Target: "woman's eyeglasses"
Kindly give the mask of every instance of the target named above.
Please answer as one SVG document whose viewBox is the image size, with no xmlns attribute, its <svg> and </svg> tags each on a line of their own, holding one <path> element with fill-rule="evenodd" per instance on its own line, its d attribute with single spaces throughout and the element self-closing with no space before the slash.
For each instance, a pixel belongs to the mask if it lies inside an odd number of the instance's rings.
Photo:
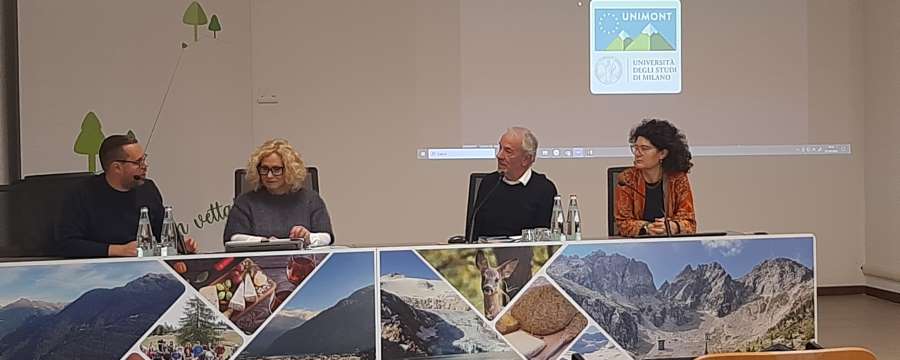
<svg viewBox="0 0 900 360">
<path fill-rule="evenodd" d="M 656 150 L 656 148 L 652 146 L 648 145 L 643 145 L 631 144 L 630 147 L 632 153 L 636 155 L 639 154 L 644 154 L 654 150 Z"/>
<path fill-rule="evenodd" d="M 275 167 L 257 166 L 257 171 L 260 176 L 266 176 L 271 173 L 272 175 L 276 176 L 280 176 L 282 175 L 284 171 L 284 167 Z"/>
</svg>

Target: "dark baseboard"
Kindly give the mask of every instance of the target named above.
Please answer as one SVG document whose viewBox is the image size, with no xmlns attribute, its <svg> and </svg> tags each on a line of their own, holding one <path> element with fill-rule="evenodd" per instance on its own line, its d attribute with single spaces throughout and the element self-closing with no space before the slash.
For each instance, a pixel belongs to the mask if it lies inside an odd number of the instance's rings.
<svg viewBox="0 0 900 360">
<path fill-rule="evenodd" d="M 860 286 L 823 286 L 817 288 L 817 295 L 822 296 L 858 295 L 862 294 L 897 303 L 900 303 L 900 293 L 895 292 L 872 287 L 859 285 Z"/>
<path fill-rule="evenodd" d="M 895 292 L 867 286 L 866 289 L 866 295 L 872 296 L 881 299 L 897 303 L 900 303 L 900 293 Z"/>
<path fill-rule="evenodd" d="M 821 286 L 817 288 L 817 296 L 834 296 L 849 295 L 866 294 L 867 286 L 860 285 L 858 286 Z"/>
</svg>

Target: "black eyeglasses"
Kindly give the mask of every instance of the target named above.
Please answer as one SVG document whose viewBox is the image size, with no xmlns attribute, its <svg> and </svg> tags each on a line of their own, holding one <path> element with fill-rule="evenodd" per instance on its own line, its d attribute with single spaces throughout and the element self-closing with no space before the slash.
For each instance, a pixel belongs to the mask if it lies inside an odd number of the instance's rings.
<svg viewBox="0 0 900 360">
<path fill-rule="evenodd" d="M 140 167 L 145 167 L 146 165 L 147 167 L 149 154 L 144 154 L 144 156 L 136 160 L 114 160 L 114 162 L 117 162 L 130 163 Z"/>
<path fill-rule="evenodd" d="M 266 176 L 270 173 L 275 176 L 280 176 L 282 175 L 284 171 L 284 167 L 280 167 L 280 166 L 273 167 L 257 166 L 257 171 L 260 176 Z"/>
</svg>

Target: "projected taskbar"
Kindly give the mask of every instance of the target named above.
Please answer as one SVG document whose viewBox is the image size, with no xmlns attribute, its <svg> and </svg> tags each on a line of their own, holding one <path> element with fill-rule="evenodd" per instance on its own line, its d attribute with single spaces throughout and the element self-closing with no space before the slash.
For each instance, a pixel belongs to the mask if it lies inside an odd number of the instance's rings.
<svg viewBox="0 0 900 360">
<path fill-rule="evenodd" d="M 851 144 L 805 144 L 803 145 L 752 145 L 730 146 L 691 146 L 691 152 L 693 156 L 771 156 L 794 155 L 851 155 Z M 538 148 L 538 158 L 551 159 L 613 158 L 632 157 L 629 147 L 562 147 Z M 417 158 L 421 160 L 454 160 L 477 159 L 494 159 L 497 147 L 493 144 L 484 146 L 466 146 L 459 148 L 426 148 L 417 150 Z"/>
</svg>

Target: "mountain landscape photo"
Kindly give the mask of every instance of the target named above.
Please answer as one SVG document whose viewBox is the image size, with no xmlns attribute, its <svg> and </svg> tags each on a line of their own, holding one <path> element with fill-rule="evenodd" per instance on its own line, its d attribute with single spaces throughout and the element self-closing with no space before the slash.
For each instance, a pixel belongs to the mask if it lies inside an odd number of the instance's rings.
<svg viewBox="0 0 900 360">
<path fill-rule="evenodd" d="M 586 360 L 631 360 L 630 356 L 620 350 L 602 334 L 598 328 L 594 326 L 590 326 L 565 354 L 558 359 L 561 360 L 570 360 L 574 354 L 579 354 Z"/>
<path fill-rule="evenodd" d="M 656 359 L 699 356 L 706 352 L 743 351 L 756 351 L 776 343 L 799 348 L 815 336 L 814 280 L 812 268 L 788 257 L 760 256 L 751 264 L 740 264 L 750 269 L 736 278 L 726 268 L 731 260 L 687 263 L 671 278 L 657 276 L 650 268 L 678 265 L 678 258 L 672 255 L 685 249 L 643 249 L 641 258 L 625 256 L 613 245 L 579 249 L 562 255 L 549 267 L 548 273 L 617 343 L 638 359 Z M 741 261 L 747 262 L 749 257 L 740 257 Z M 639 244 L 645 247 L 653 244 Z"/>
<path fill-rule="evenodd" d="M 463 298 L 433 272 L 412 251 L 395 251 L 381 253 L 381 296 L 382 358 L 387 359 L 407 359 L 438 356 L 442 359 L 520 359 L 505 342 Z"/>
<path fill-rule="evenodd" d="M 300 355 L 305 355 L 311 358 L 316 354 L 329 355 L 341 355 L 348 359 L 363 359 L 374 358 L 375 321 L 374 316 L 374 286 L 368 286 L 357 291 L 347 298 L 340 301 L 331 308 L 323 311 L 301 325 L 287 331 L 273 340 L 263 355 L 279 359 L 277 356 L 287 354 L 291 355 L 290 359 L 304 359 Z"/>
<path fill-rule="evenodd" d="M 265 331 L 259 333 L 254 339 L 255 346 L 261 348 L 268 348 L 275 340 L 288 331 L 301 325 L 317 315 L 316 312 L 299 309 L 300 310 L 284 310 L 275 315 L 265 327 Z"/>
<path fill-rule="evenodd" d="M 22 299 L 6 306 L 0 312 L 0 317 L 13 322 L 2 325 L 4 334 L 0 340 L 0 359 L 97 359 L 118 358 L 125 354 L 132 346 L 180 296 L 185 288 L 170 274 L 144 273 L 120 286 L 109 288 L 96 288 L 86 287 L 83 292 L 66 305 Z M 108 264 L 104 267 L 120 265 L 123 269 L 117 269 L 128 275 L 128 264 Z M 78 284 L 78 271 L 73 271 L 71 281 Z M 29 279 L 40 284 L 43 279 Z"/>
<path fill-rule="evenodd" d="M 55 314 L 64 308 L 65 303 L 53 303 L 36 300 L 32 300 L 25 298 L 21 298 L 0 308 L 0 338 L 8 334 L 18 328 L 18 327 L 36 317 L 41 317 Z"/>
<path fill-rule="evenodd" d="M 357 359 L 366 360 L 375 358 L 375 316 L 376 306 L 374 286 L 374 256 L 372 252 L 333 254 L 319 269 L 258 334 L 238 358 L 248 360 L 320 360 L 335 359 L 352 360 Z"/>
</svg>

